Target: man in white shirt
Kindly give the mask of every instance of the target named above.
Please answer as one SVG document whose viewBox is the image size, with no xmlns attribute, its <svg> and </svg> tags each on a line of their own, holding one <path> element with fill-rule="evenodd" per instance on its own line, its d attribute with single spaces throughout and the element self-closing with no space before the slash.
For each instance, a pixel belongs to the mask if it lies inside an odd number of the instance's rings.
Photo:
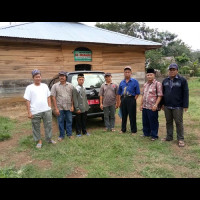
<svg viewBox="0 0 200 200">
<path fill-rule="evenodd" d="M 27 86 L 25 91 L 24 98 L 26 99 L 26 103 L 28 114 L 28 118 L 31 119 L 32 123 L 32 128 L 34 140 L 37 142 L 37 148 L 41 148 L 42 147 L 42 143 L 40 131 L 40 127 L 41 119 L 43 120 L 45 132 L 45 139 L 50 143 L 51 143 L 55 144 L 56 142 L 51 139 L 52 137 L 52 113 L 51 106 L 50 93 L 49 89 L 47 85 L 43 83 L 41 83 L 41 74 L 39 70 L 33 70 L 32 73 L 33 81 L 34 83 Z"/>
</svg>

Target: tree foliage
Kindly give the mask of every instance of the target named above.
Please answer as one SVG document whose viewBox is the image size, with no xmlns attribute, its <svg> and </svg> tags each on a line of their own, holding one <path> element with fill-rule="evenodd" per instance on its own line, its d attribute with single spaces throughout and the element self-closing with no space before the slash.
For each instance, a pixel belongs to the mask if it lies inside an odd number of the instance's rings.
<svg viewBox="0 0 200 200">
<path fill-rule="evenodd" d="M 159 32 L 158 29 L 154 29 L 149 27 L 144 23 L 136 22 L 120 22 L 100 23 L 95 23 L 97 27 L 125 34 L 142 39 L 148 40 L 161 43 L 162 47 L 158 49 L 154 50 L 149 50 L 145 52 L 146 60 L 146 67 L 150 67 L 161 70 L 164 74 L 168 66 L 172 60 L 176 61 L 180 68 L 186 65 L 188 66 L 184 69 L 187 69 L 187 67 L 194 68 L 194 63 L 197 59 L 200 63 L 200 52 L 192 52 L 189 46 L 185 44 L 181 39 L 177 39 L 178 35 L 171 33 L 167 31 L 163 32 Z M 166 59 L 166 57 L 170 58 L 172 59 Z"/>
</svg>

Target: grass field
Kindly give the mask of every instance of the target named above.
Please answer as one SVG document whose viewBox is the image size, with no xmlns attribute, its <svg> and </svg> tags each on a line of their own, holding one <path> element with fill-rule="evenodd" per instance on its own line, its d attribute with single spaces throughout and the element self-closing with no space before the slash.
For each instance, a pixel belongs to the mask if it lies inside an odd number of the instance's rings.
<svg viewBox="0 0 200 200">
<path fill-rule="evenodd" d="M 29 120 L 21 122 L 11 120 L 7 118 L 0 118 L 1 129 L 0 130 L 0 136 L 5 130 L 11 137 L 21 131 L 30 133 L 22 135 L 12 149 L 10 155 L 14 152 L 18 155 L 28 156 L 29 160 L 24 165 L 17 167 L 14 162 L 6 166 L 0 168 L 0 177 L 9 178 L 9 177 L 20 178 L 189 178 L 200 178 L 200 100 L 200 79 L 189 79 L 190 97 L 190 106 L 188 112 L 184 113 L 185 147 L 180 149 L 177 145 L 176 136 L 176 131 L 174 134 L 174 141 L 168 142 L 162 142 L 160 139 L 165 136 L 165 120 L 163 111 L 159 111 L 159 120 L 160 124 L 159 135 L 159 140 L 152 142 L 150 139 L 141 137 L 142 133 L 142 126 L 141 113 L 138 109 L 137 118 L 138 131 L 137 135 L 133 136 L 129 132 L 125 134 L 118 134 L 120 127 L 120 121 L 117 119 L 116 127 L 117 133 L 103 132 L 103 122 L 99 119 L 91 119 L 88 123 L 88 129 L 91 134 L 90 136 L 85 136 L 71 140 L 66 138 L 65 140 L 55 145 L 51 145 L 44 142 L 42 149 L 36 149 L 31 132 L 31 124 Z M 53 138 L 57 141 L 58 132 L 55 132 Z M 4 160 L 4 156 L 0 156 L 0 162 Z M 1 141 L 0 146 L 4 143 L 7 141 Z"/>
</svg>

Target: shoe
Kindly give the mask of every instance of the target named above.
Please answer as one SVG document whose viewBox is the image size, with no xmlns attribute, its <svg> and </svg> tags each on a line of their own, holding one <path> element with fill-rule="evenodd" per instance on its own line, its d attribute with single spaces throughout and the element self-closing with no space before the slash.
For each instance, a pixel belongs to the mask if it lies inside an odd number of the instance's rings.
<svg viewBox="0 0 200 200">
<path fill-rule="evenodd" d="M 133 133 L 132 131 L 131 135 L 135 136 L 137 133 L 138 132 Z"/>
<path fill-rule="evenodd" d="M 171 141 L 173 140 L 169 140 L 166 138 L 162 138 L 161 141 Z"/>
<path fill-rule="evenodd" d="M 111 128 L 111 132 L 115 132 L 116 130 L 113 128 Z"/>
<path fill-rule="evenodd" d="M 185 145 L 184 141 L 180 140 L 179 142 L 178 140 L 178 146 L 180 147 L 184 147 Z"/>
<path fill-rule="evenodd" d="M 151 141 L 153 141 L 157 140 L 157 138 L 151 138 Z"/>
<path fill-rule="evenodd" d="M 123 134 L 127 132 L 120 131 L 119 134 Z"/>
<path fill-rule="evenodd" d="M 68 136 L 69 139 L 74 139 L 74 136 Z"/>
<path fill-rule="evenodd" d="M 36 146 L 36 148 L 40 149 L 42 146 L 41 142 L 40 144 L 39 142 Z"/>
<path fill-rule="evenodd" d="M 49 143 L 53 144 L 57 144 L 56 143 L 54 140 L 50 140 Z"/>
<path fill-rule="evenodd" d="M 65 138 L 60 137 L 59 136 L 58 141 L 61 141 Z"/>
<path fill-rule="evenodd" d="M 81 137 L 83 135 L 79 134 L 77 135 L 75 136 L 77 137 Z"/>
<path fill-rule="evenodd" d="M 89 136 L 90 136 L 90 133 L 87 132 L 86 135 Z"/>
</svg>

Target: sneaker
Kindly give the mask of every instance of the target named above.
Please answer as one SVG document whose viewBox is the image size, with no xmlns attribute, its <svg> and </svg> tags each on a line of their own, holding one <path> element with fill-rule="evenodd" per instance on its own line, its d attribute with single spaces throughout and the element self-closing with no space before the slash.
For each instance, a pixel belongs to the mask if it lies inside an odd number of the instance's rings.
<svg viewBox="0 0 200 200">
<path fill-rule="evenodd" d="M 90 136 L 90 134 L 88 132 L 84 135 Z"/>
<path fill-rule="evenodd" d="M 81 137 L 83 135 L 79 134 L 77 135 L 75 136 L 77 137 Z"/>
</svg>

